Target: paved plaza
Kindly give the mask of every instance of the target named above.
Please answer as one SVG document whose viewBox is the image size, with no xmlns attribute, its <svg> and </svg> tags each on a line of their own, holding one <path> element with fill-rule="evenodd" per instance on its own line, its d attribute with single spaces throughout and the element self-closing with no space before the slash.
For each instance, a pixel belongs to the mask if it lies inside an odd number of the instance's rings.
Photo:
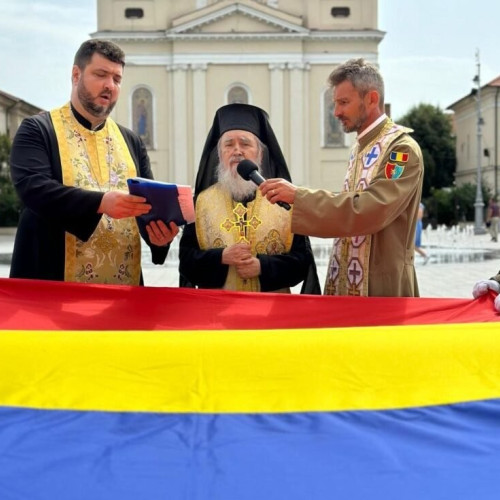
<svg viewBox="0 0 500 500">
<path fill-rule="evenodd" d="M 461 228 L 456 227 L 451 229 L 441 228 L 424 230 L 422 238 L 423 246 L 431 258 L 425 265 L 423 258 L 416 254 L 415 258 L 417 275 L 421 297 L 471 298 L 472 285 L 479 279 L 486 279 L 497 273 L 500 268 L 500 243 L 491 242 L 489 234 L 474 235 L 473 226 L 468 225 Z M 151 265 L 148 247 L 144 244 L 143 259 L 144 280 L 147 286 L 175 287 L 178 283 L 178 237 L 172 246 L 166 265 L 158 266 Z M 8 261 L 12 252 L 15 230 L 0 228 L 0 277 L 8 277 L 9 269 Z M 312 238 L 312 242 L 321 284 L 324 283 L 328 259 L 331 247 L 331 239 Z"/>
</svg>

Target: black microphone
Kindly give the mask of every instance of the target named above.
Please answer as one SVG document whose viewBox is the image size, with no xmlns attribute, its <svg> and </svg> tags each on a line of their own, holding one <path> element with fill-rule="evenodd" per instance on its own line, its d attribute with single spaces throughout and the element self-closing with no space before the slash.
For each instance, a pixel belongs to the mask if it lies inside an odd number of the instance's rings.
<svg viewBox="0 0 500 500">
<path fill-rule="evenodd" d="M 245 180 L 250 180 L 258 186 L 264 182 L 265 180 L 258 170 L 258 166 L 250 160 L 244 159 L 238 164 L 237 169 L 238 174 Z M 276 204 L 285 209 L 290 211 L 291 207 L 287 202 L 281 201 L 277 201 Z"/>
</svg>

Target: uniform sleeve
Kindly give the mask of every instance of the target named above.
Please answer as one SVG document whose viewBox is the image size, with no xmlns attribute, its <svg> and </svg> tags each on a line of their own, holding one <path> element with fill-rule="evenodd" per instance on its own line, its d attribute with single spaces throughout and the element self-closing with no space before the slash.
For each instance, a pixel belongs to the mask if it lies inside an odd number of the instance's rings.
<svg viewBox="0 0 500 500">
<path fill-rule="evenodd" d="M 97 212 L 102 199 L 103 193 L 84 190 L 79 188 L 63 185 L 61 175 L 60 160 L 55 160 L 59 153 L 53 150 L 58 147 L 56 141 L 51 141 L 50 134 L 39 116 L 25 119 L 18 130 L 13 142 L 10 159 L 11 176 L 18 195 L 24 206 L 49 223 L 60 226 L 63 230 L 73 234 L 83 241 L 87 240 L 94 231 L 101 217 Z"/>
<path fill-rule="evenodd" d="M 223 249 L 219 248 L 206 250 L 201 250 L 197 240 L 195 223 L 185 225 L 180 242 L 179 253 L 179 270 L 182 277 L 192 284 L 201 288 L 212 288 L 219 289 L 223 287 L 227 277 L 229 266 L 222 264 L 222 255 Z"/>
<path fill-rule="evenodd" d="M 423 164 L 420 149 L 416 143 L 405 141 L 401 143 L 397 142 L 390 147 L 382 159 L 377 172 L 367 188 L 363 191 L 337 194 L 324 190 L 313 190 L 305 188 L 297 188 L 292 219 L 292 231 L 297 234 L 302 234 L 320 237 L 342 237 L 377 233 L 393 222 L 406 208 L 420 187 L 423 174 Z M 403 169 L 398 178 L 388 165 L 391 151 L 409 154 L 407 162 L 401 164 Z"/>
</svg>

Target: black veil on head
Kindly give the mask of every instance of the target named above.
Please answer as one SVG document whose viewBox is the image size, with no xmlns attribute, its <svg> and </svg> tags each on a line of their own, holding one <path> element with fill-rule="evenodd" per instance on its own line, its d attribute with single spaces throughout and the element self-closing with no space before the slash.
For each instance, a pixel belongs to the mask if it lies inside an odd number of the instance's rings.
<svg viewBox="0 0 500 500">
<path fill-rule="evenodd" d="M 290 181 L 291 177 L 282 152 L 278 142 L 270 124 L 268 114 L 260 108 L 249 104 L 235 103 L 223 106 L 217 110 L 203 150 L 196 179 L 195 194 L 199 193 L 217 182 L 217 166 L 219 162 L 217 150 L 217 144 L 221 136 L 229 130 L 243 130 L 251 132 L 259 138 L 265 147 L 263 153 L 261 170 L 264 178 L 283 178 Z"/>
</svg>

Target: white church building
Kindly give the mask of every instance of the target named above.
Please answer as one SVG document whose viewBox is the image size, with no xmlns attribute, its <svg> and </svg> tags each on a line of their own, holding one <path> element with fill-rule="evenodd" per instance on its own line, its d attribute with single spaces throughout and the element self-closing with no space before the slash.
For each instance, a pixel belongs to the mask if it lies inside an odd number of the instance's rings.
<svg viewBox="0 0 500 500">
<path fill-rule="evenodd" d="M 218 0 L 98 0 L 97 30 L 91 37 L 113 40 L 121 46 L 127 55 L 121 96 L 114 112 L 114 119 L 140 133 L 147 146 L 156 179 L 193 185 L 204 143 L 216 111 L 220 106 L 233 102 L 250 103 L 266 110 L 281 145 L 295 184 L 339 190 L 347 167 L 348 149 L 354 137 L 345 135 L 332 114 L 331 92 L 326 81 L 334 67 L 348 59 L 362 57 L 373 63 L 378 63 L 378 45 L 385 35 L 377 27 L 377 0 Z"/>
</svg>

